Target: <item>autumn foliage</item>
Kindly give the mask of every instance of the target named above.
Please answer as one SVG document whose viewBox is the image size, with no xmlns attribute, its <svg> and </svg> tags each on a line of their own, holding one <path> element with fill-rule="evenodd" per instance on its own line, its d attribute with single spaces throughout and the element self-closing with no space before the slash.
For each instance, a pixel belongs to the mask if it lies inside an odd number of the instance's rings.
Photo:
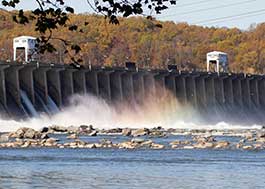
<svg viewBox="0 0 265 189">
<path fill-rule="evenodd" d="M 265 73 L 265 24 L 260 24 L 245 31 L 234 28 L 230 29 L 226 28 L 211 28 L 189 25 L 185 23 L 163 22 L 148 19 L 141 17 L 119 18 L 119 25 L 115 25 L 111 24 L 101 16 L 84 14 L 72 14 L 70 17 L 70 24 L 76 25 L 80 25 L 78 30 L 70 31 L 66 28 L 62 27 L 54 31 L 52 43 L 55 44 L 57 51 L 53 53 L 47 53 L 40 55 L 39 59 L 43 62 L 64 63 L 71 63 L 70 52 L 64 54 L 67 49 L 60 39 L 73 42 L 81 47 L 81 52 L 76 56 L 83 60 L 82 64 L 118 66 L 122 65 L 127 61 L 137 62 L 140 67 L 157 67 L 161 68 L 169 64 L 177 64 L 180 69 L 195 70 L 205 70 L 206 53 L 215 50 L 227 52 L 229 56 L 229 67 L 232 72 Z M 39 36 L 35 31 L 34 23 L 29 23 L 25 25 L 21 25 L 17 24 L 12 21 L 12 12 L 0 11 L 0 54 L 1 60 L 12 60 L 13 49 L 12 44 L 12 38 L 22 35 Z"/>
</svg>

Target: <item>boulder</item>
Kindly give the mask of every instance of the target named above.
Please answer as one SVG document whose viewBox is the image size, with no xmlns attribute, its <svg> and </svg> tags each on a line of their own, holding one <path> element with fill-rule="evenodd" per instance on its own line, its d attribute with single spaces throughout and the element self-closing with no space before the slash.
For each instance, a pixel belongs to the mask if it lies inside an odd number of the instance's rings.
<svg viewBox="0 0 265 189">
<path fill-rule="evenodd" d="M 55 143 L 59 141 L 58 139 L 54 138 L 48 138 L 50 139 L 45 139 L 45 143 Z"/>
<path fill-rule="evenodd" d="M 29 128 L 25 131 L 23 138 L 33 139 L 36 138 L 40 138 L 41 136 L 41 134 L 33 129 Z"/>
<path fill-rule="evenodd" d="M 213 136 L 203 136 L 205 137 L 198 136 L 200 137 L 196 137 L 194 138 L 196 142 L 197 141 L 198 143 L 207 142 L 215 142 L 215 140 Z"/>
<path fill-rule="evenodd" d="M 67 135 L 67 139 L 77 139 L 78 137 L 78 135 L 76 134 L 72 134 L 68 136 Z"/>
<path fill-rule="evenodd" d="M 19 148 L 22 147 L 15 142 L 9 142 L 4 144 L 8 144 L 9 145 L 5 147 L 15 148 Z"/>
<path fill-rule="evenodd" d="M 165 132 L 164 132 L 160 130 L 152 130 L 149 134 L 150 136 L 157 137 L 165 137 L 166 136 Z"/>
<path fill-rule="evenodd" d="M 255 144 L 253 144 L 254 149 L 258 149 L 256 150 L 260 149 L 263 149 L 264 148 L 263 144 L 257 143 Z"/>
<path fill-rule="evenodd" d="M 227 148 L 228 147 L 230 143 L 227 141 L 220 141 L 216 143 L 215 148 L 218 148 L 216 149 L 221 148 Z"/>
<path fill-rule="evenodd" d="M 168 130 L 167 128 L 167 132 L 172 134 L 173 133 L 182 133 L 184 132 L 180 132 L 183 130 L 180 131 L 180 129 L 169 128 Z"/>
<path fill-rule="evenodd" d="M 265 143 L 265 138 L 263 137 L 259 138 L 258 139 L 257 137 L 256 142 Z"/>
<path fill-rule="evenodd" d="M 187 145 L 191 144 L 191 141 L 186 140 L 182 141 L 180 140 L 176 140 L 171 142 L 170 141 L 170 145 Z"/>
<path fill-rule="evenodd" d="M 92 149 L 93 148 L 97 148 L 95 144 L 91 143 L 93 144 L 87 144 L 86 143 L 85 148 L 89 148 Z"/>
<path fill-rule="evenodd" d="M 86 130 L 90 127 L 87 125 L 81 125 L 78 127 L 82 130 Z M 92 126 L 91 125 L 91 127 L 92 127 Z"/>
<path fill-rule="evenodd" d="M 181 141 L 181 144 L 185 145 L 189 145 L 193 142 L 186 140 L 185 141 Z"/>
<path fill-rule="evenodd" d="M 137 145 L 135 144 L 137 143 L 133 143 L 129 141 L 125 142 L 123 142 L 118 144 L 119 149 L 120 148 L 131 149 L 135 149 Z"/>
<path fill-rule="evenodd" d="M 170 145 L 173 145 L 171 146 L 176 145 L 180 145 L 181 143 L 181 141 L 180 140 L 177 140 L 170 142 Z"/>
<path fill-rule="evenodd" d="M 43 127 L 40 131 L 40 133 L 47 133 L 49 130 L 49 128 L 47 127 Z"/>
<path fill-rule="evenodd" d="M 194 147 L 199 149 L 212 148 L 214 147 L 214 144 L 210 142 L 199 142 L 201 143 L 194 144 Z"/>
<path fill-rule="evenodd" d="M 254 136 L 252 132 L 246 132 L 244 135 L 244 137 L 248 140 L 252 139 Z"/>
<path fill-rule="evenodd" d="M 86 142 L 79 139 L 75 140 L 75 142 L 79 148 L 84 148 L 87 143 Z"/>
<path fill-rule="evenodd" d="M 194 146 L 188 145 L 189 146 L 184 146 L 183 149 L 194 149 Z"/>
<path fill-rule="evenodd" d="M 24 138 L 24 134 L 25 132 L 28 128 L 23 127 L 21 128 L 20 128 L 16 131 L 15 132 L 11 132 L 9 135 L 9 137 L 14 138 Z"/>
<path fill-rule="evenodd" d="M 130 140 L 132 141 L 130 142 L 134 143 L 138 143 L 139 144 L 144 142 L 145 140 L 141 138 L 134 138 Z"/>
<path fill-rule="evenodd" d="M 9 134 L 4 134 L 0 135 L 0 142 L 5 142 L 9 141 Z"/>
<path fill-rule="evenodd" d="M 263 130 L 262 132 L 258 132 L 257 134 L 257 138 L 265 138 L 265 132 Z"/>
<path fill-rule="evenodd" d="M 63 133 L 67 132 L 67 128 L 63 126 L 54 125 L 49 127 L 51 128 L 50 129 L 55 132 L 59 133 Z"/>
<path fill-rule="evenodd" d="M 158 126 L 153 128 L 151 129 L 153 130 L 164 130 L 162 126 Z"/>
<path fill-rule="evenodd" d="M 176 149 L 180 147 L 177 145 L 171 145 L 172 150 L 173 149 Z"/>
<path fill-rule="evenodd" d="M 80 130 L 79 127 L 74 126 L 71 126 L 67 127 L 67 132 L 72 134 L 73 133 L 74 134 L 79 133 Z"/>
<path fill-rule="evenodd" d="M 80 125 L 79 127 L 79 131 L 82 133 L 84 133 L 88 134 L 95 130 L 92 125 Z"/>
<path fill-rule="evenodd" d="M 234 146 L 238 149 L 242 148 L 243 144 L 243 143 L 240 142 L 238 143 Z"/>
<path fill-rule="evenodd" d="M 253 148 L 253 146 L 251 145 L 246 145 L 241 147 L 243 148 L 241 149 L 248 150 L 252 150 Z"/>
<path fill-rule="evenodd" d="M 165 146 L 161 144 L 152 143 L 151 145 L 151 149 L 163 149 Z"/>
<path fill-rule="evenodd" d="M 130 136 L 132 132 L 132 130 L 128 128 L 124 128 L 123 130 L 122 128 L 122 135 L 125 136 Z"/>
<path fill-rule="evenodd" d="M 139 129 L 132 131 L 132 136 L 136 137 L 140 136 L 144 136 L 149 134 L 150 132 L 150 130 L 146 128 L 142 128 L 140 129 Z"/>
<path fill-rule="evenodd" d="M 18 146 L 20 146 L 24 144 L 24 140 L 16 138 L 14 143 Z"/>
<path fill-rule="evenodd" d="M 94 144 L 96 147 L 97 148 L 101 148 L 105 145 L 98 143 L 94 143 Z"/>
<path fill-rule="evenodd" d="M 147 147 L 150 147 L 153 143 L 153 141 L 151 140 L 147 140 L 143 142 L 142 141 L 141 146 Z"/>
<path fill-rule="evenodd" d="M 69 147 L 73 149 L 74 149 L 78 148 L 77 144 L 73 143 L 71 143 Z"/>
<path fill-rule="evenodd" d="M 207 148 L 211 148 L 214 147 L 214 144 L 210 142 L 206 142 L 205 144 L 204 142 L 204 146 Z"/>
<path fill-rule="evenodd" d="M 107 139 L 103 139 L 99 141 L 101 142 L 100 143 L 104 145 L 108 145 L 106 146 L 111 145 L 113 144 L 111 140 Z"/>
<path fill-rule="evenodd" d="M 28 148 L 30 146 L 30 142 L 28 141 L 26 141 L 22 146 L 21 144 L 21 148 Z"/>
<path fill-rule="evenodd" d="M 41 134 L 42 135 L 39 131 L 35 131 L 34 129 L 30 128 L 22 127 L 24 128 L 21 128 L 14 132 L 10 133 L 9 132 L 9 137 L 12 138 L 18 138 L 22 139 L 26 138 L 31 139 L 37 139 L 41 138 Z"/>
<path fill-rule="evenodd" d="M 112 134 L 122 133 L 123 130 L 120 128 L 113 128 L 115 129 L 110 129 L 105 131 L 105 133 Z"/>
</svg>

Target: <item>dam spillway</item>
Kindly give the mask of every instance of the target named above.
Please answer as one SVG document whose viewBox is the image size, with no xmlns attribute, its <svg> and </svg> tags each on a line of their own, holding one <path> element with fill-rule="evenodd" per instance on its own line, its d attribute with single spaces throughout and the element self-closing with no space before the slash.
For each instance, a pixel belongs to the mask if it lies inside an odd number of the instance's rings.
<svg viewBox="0 0 265 189">
<path fill-rule="evenodd" d="M 181 104 L 190 106 L 209 122 L 215 122 L 226 121 L 236 123 L 261 124 L 265 124 L 265 76 L 261 75 L 255 75 L 224 73 L 192 72 L 177 71 L 176 69 L 166 70 L 132 69 L 124 67 L 104 67 L 78 68 L 68 65 L 30 63 L 26 64 L 0 63 L 0 111 L 3 118 L 21 119 L 29 117 L 35 117 L 39 113 L 45 113 L 49 115 L 56 113 L 61 109 L 68 106 L 70 97 L 76 94 L 91 94 L 103 99 L 108 103 L 118 106 L 122 102 L 132 107 L 136 104 L 141 104 L 145 101 L 154 96 L 158 98 L 168 91 Z"/>
</svg>

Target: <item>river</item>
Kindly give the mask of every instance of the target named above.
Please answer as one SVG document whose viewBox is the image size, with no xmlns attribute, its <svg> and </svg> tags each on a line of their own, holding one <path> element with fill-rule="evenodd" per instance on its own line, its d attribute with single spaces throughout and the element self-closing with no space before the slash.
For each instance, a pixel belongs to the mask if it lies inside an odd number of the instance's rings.
<svg viewBox="0 0 265 189">
<path fill-rule="evenodd" d="M 25 149 L 0 149 L 0 188 L 17 188 L 21 189 L 36 188 L 99 188 L 107 188 L 111 189 L 126 188 L 153 188 L 151 189 L 171 188 L 264 188 L 265 182 L 265 150 L 255 151 L 231 150 L 232 149 L 220 150 L 212 150 L 194 149 L 190 150 L 165 148 L 161 150 L 141 149 L 130 150 L 120 149 L 66 149 L 44 148 L 27 148 Z M 118 136 L 114 138 L 120 140 Z"/>
</svg>

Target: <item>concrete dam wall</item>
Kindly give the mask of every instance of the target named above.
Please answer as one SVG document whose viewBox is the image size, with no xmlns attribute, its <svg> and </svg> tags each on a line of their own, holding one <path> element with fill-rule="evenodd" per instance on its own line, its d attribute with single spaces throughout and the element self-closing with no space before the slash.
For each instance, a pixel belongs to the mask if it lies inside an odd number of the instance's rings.
<svg viewBox="0 0 265 189">
<path fill-rule="evenodd" d="M 208 122 L 218 122 L 222 121 L 238 123 L 257 124 L 261 124 L 265 123 L 265 76 L 257 75 L 232 74 L 226 73 L 188 72 L 180 72 L 176 70 L 138 70 L 125 68 L 93 67 L 90 69 L 77 69 L 69 65 L 43 64 L 30 63 L 26 64 L 14 64 L 0 63 L 0 109 L 2 117 L 7 118 L 18 119 L 37 116 L 40 112 L 44 112 L 50 116 L 69 104 L 69 98 L 75 94 L 92 94 L 103 99 L 108 103 L 119 105 L 119 102 L 125 102 L 130 106 L 137 104 L 141 104 L 147 99 L 152 96 L 160 96 L 168 90 L 183 105 L 190 105 L 204 119 Z"/>
</svg>

